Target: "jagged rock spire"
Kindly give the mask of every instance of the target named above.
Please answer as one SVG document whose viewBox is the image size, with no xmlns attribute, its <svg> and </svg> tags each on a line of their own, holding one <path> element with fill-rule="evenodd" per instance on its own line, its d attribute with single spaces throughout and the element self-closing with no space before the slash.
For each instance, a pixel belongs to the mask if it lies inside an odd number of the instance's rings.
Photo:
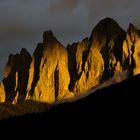
<svg viewBox="0 0 140 140">
<path fill-rule="evenodd" d="M 87 91 L 112 77 L 116 72 L 122 73 L 123 71 L 127 71 L 129 77 L 140 72 L 140 39 L 139 32 L 135 26 L 131 24 L 126 32 L 119 26 L 117 22 L 110 18 L 105 18 L 98 23 L 93 30 L 90 37 L 85 39 L 80 42 L 74 43 L 66 48 L 59 42 L 51 31 L 47 31 L 43 33 L 43 42 L 38 44 L 31 58 L 30 54 L 25 50 L 27 49 L 22 49 L 19 54 L 14 55 L 10 55 L 4 71 L 4 77 L 3 81 L 0 85 L 0 102 L 4 102 L 4 100 L 13 102 L 15 104 L 21 100 L 28 99 L 34 100 L 42 102 L 53 103 L 58 100 L 62 100 L 65 98 L 70 98 L 75 94 L 79 94 Z"/>
</svg>

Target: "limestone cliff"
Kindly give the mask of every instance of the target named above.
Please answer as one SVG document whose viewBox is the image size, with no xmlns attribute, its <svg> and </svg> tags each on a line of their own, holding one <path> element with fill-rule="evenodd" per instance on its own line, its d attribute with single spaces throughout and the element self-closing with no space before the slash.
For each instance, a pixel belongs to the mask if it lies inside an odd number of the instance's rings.
<svg viewBox="0 0 140 140">
<path fill-rule="evenodd" d="M 109 18 L 105 18 L 97 24 L 92 33 L 90 38 L 91 42 L 91 48 L 96 49 L 94 48 L 98 48 L 98 52 L 99 50 L 101 54 L 104 62 L 104 70 L 102 78 L 102 80 L 105 80 L 111 77 L 114 73 L 116 69 L 118 63 L 120 63 L 122 66 L 122 54 L 123 52 L 122 45 L 125 38 L 125 32 L 113 19 Z M 121 68 L 120 69 L 121 71 Z"/>
<path fill-rule="evenodd" d="M 125 33 L 121 27 L 112 19 L 108 18 L 106 18 L 99 22 L 93 30 L 91 35 L 89 39 L 84 40 L 80 43 L 73 44 L 72 46 L 68 46 L 68 50 L 70 59 L 69 58 L 70 64 L 69 68 L 70 70 L 72 79 L 71 83 L 72 83 L 70 88 L 75 94 L 80 93 L 86 91 L 91 88 L 98 85 L 105 80 L 109 78 L 113 75 L 116 70 L 121 71 L 122 71 L 122 66 L 121 68 L 122 60 L 122 45 L 125 38 Z M 70 66 L 72 62 L 73 66 Z"/>
<path fill-rule="evenodd" d="M 126 34 L 126 39 L 124 40 L 123 47 L 123 64 L 126 70 L 127 69 L 130 73 L 130 75 L 134 75 L 140 73 L 140 36 L 139 32 L 133 24 L 130 24 Z"/>
<path fill-rule="evenodd" d="M 48 32 L 44 32 L 43 39 L 43 44 L 40 44 L 35 51 L 33 55 L 32 61 L 30 66 L 29 75 L 30 78 L 29 78 L 27 90 L 27 94 L 26 98 L 29 99 L 31 99 L 43 102 L 52 103 L 56 101 L 54 100 L 58 100 L 62 98 L 67 94 L 69 94 L 68 86 L 70 82 L 70 78 L 68 68 L 68 55 L 67 51 L 61 43 L 56 39 L 51 31 L 46 31 Z"/>
<path fill-rule="evenodd" d="M 18 93 L 19 95 L 17 101 L 24 100 L 26 93 L 27 84 L 29 75 L 28 73 L 29 73 L 28 71 L 31 60 L 31 56 L 30 55 L 26 50 L 27 49 L 22 49 L 20 53 L 20 54 L 13 55 L 11 54 L 8 59 L 8 61 L 5 68 L 4 73 L 4 78 L 2 82 L 2 84 L 4 87 L 5 92 L 6 96 L 6 101 L 10 102 L 14 102 L 15 103 L 15 96 L 16 98 Z"/>
<path fill-rule="evenodd" d="M 70 90 L 75 93 L 75 92 L 79 91 L 84 92 L 86 89 L 86 85 L 87 87 L 86 83 L 85 85 L 86 79 L 84 71 L 84 67 L 87 55 L 88 50 L 89 40 L 90 39 L 86 38 L 80 43 L 75 43 L 70 46 L 69 44 L 67 47 L 67 48 L 69 56 L 69 70 L 71 79 L 69 87 Z M 79 84 L 77 85 L 76 86 L 78 80 Z"/>
<path fill-rule="evenodd" d="M 0 83 L 0 103 L 6 102 L 5 101 L 5 92 L 3 83 Z"/>
<path fill-rule="evenodd" d="M 122 78 L 121 75 L 125 70 L 128 77 L 140 73 L 140 34 L 138 29 L 134 25 L 130 24 L 126 33 L 113 19 L 109 18 L 105 18 L 98 23 L 93 30 L 90 37 L 84 39 L 80 42 L 74 43 L 66 48 L 58 41 L 51 31 L 46 31 L 43 35 L 43 39 L 42 43 L 39 43 L 32 56 L 23 48 L 20 53 L 15 55 L 10 55 L 4 71 L 4 76 L 3 80 L 0 85 L 0 102 L 10 102 L 14 104 L 24 100 L 33 100 L 41 102 L 49 103 L 53 103 L 57 101 L 73 97 L 73 96 L 78 94 L 83 93 L 95 87 L 104 82 L 112 77 L 116 77 L 120 82 Z"/>
</svg>

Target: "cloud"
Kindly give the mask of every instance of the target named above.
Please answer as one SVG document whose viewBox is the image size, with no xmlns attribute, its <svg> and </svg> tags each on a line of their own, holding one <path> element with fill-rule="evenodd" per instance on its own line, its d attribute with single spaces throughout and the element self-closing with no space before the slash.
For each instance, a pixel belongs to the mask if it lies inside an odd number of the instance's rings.
<svg viewBox="0 0 140 140">
<path fill-rule="evenodd" d="M 125 0 L 121 1 L 111 0 L 73 0 L 54 0 L 50 5 L 49 10 L 50 14 L 57 14 L 55 15 L 73 13 L 76 9 L 83 10 L 79 8 L 82 7 L 84 7 L 83 11 L 81 11 L 81 15 L 86 12 L 88 13 L 89 22 L 94 24 L 98 21 L 105 17 L 112 17 L 118 21 L 122 26 L 126 28 L 129 23 L 127 22 L 132 22 L 138 26 L 140 26 L 139 13 L 138 14 L 140 2 L 139 0 Z"/>
<path fill-rule="evenodd" d="M 80 4 L 80 0 L 58 0 L 56 1 L 57 0 L 53 1 L 50 5 L 49 10 L 49 12 L 57 14 L 57 13 L 68 12 L 73 12 L 74 9 L 78 7 L 77 6 Z"/>
</svg>

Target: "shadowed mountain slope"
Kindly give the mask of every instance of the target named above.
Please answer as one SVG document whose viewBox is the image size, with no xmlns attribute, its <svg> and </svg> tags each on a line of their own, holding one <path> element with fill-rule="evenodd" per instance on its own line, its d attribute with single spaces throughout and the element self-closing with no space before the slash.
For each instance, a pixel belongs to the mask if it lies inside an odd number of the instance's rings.
<svg viewBox="0 0 140 140">
<path fill-rule="evenodd" d="M 22 126 L 22 127 L 32 129 L 32 131 L 37 130 L 38 132 L 41 126 L 41 130 L 53 130 L 54 127 L 56 131 L 61 125 L 63 131 L 65 129 L 63 128 L 68 128 L 69 131 L 72 127 L 74 132 L 74 130 L 79 130 L 82 132 L 86 131 L 86 134 L 88 129 L 90 133 L 91 133 L 93 129 L 95 129 L 101 132 L 105 129 L 110 129 L 108 130 L 114 129 L 114 128 L 118 130 L 115 134 L 119 134 L 120 130 L 122 132 L 127 130 L 127 133 L 133 130 L 136 130 L 136 128 L 139 128 L 139 109 L 140 105 L 139 98 L 139 91 L 140 75 L 137 75 L 122 82 L 102 89 L 95 92 L 84 98 L 74 102 L 61 104 L 54 107 L 49 111 L 45 113 L 35 114 L 28 115 L 20 117 L 14 117 L 4 120 L 0 121 L 0 126 L 5 126 L 14 127 L 16 126 L 18 128 Z"/>
<path fill-rule="evenodd" d="M 126 32 L 119 26 L 117 22 L 110 18 L 105 18 L 98 23 L 93 30 L 90 37 L 84 39 L 80 42 L 74 43 L 66 48 L 60 43 L 51 31 L 45 31 L 43 34 L 43 39 L 42 43 L 39 43 L 32 56 L 23 48 L 20 53 L 15 55 L 10 55 L 4 71 L 4 77 L 0 85 L 0 103 L 9 104 L 10 102 L 11 106 L 16 104 L 20 105 L 21 102 L 27 101 L 40 102 L 53 105 L 59 101 L 65 101 L 65 99 L 69 99 L 74 98 L 106 82 L 106 81 L 113 82 L 110 84 L 114 84 L 128 78 L 140 73 L 140 36 L 139 31 L 134 25 L 130 24 Z M 135 99 L 133 98 L 137 92 L 134 92 L 136 87 L 138 88 L 136 81 L 132 82 L 133 77 L 130 81 L 131 85 L 125 81 L 125 89 L 122 85 L 113 86 L 99 91 L 89 96 L 84 99 L 71 103 L 66 103 L 65 106 L 59 105 L 49 112 L 57 112 L 57 110 L 61 112 L 83 112 L 88 110 L 93 111 L 95 115 L 103 111 L 108 112 L 113 105 L 114 110 L 118 111 L 121 107 L 125 109 L 123 110 L 128 112 L 127 107 L 136 104 L 131 104 Z M 113 81 L 109 81 L 113 77 L 117 79 Z M 134 93 L 132 95 L 132 88 Z M 125 76 L 123 77 L 124 72 Z M 133 86 L 136 86 L 134 89 Z M 133 79 L 137 79 L 136 77 Z"/>
</svg>

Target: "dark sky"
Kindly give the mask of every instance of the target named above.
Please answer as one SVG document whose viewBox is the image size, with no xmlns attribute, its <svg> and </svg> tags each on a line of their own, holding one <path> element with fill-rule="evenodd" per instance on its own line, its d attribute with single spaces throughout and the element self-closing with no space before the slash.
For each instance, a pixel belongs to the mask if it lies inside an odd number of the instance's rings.
<svg viewBox="0 0 140 140">
<path fill-rule="evenodd" d="M 2 75 L 3 67 L 7 60 L 9 53 L 14 53 L 19 52 L 22 47 L 26 48 L 31 54 L 35 48 L 37 43 L 42 41 L 42 33 L 47 30 L 52 30 L 56 36 L 65 46 L 69 43 L 73 43 L 73 42 L 82 40 L 84 37 L 89 36 L 93 28 L 102 18 L 107 17 L 111 17 L 115 19 L 124 29 L 127 29 L 129 23 L 132 22 L 138 27 L 140 26 L 140 11 L 139 13 L 140 5 L 140 0 L 0 0 L 0 67 L 1 67 L 0 71 L 0 75 Z"/>
</svg>

